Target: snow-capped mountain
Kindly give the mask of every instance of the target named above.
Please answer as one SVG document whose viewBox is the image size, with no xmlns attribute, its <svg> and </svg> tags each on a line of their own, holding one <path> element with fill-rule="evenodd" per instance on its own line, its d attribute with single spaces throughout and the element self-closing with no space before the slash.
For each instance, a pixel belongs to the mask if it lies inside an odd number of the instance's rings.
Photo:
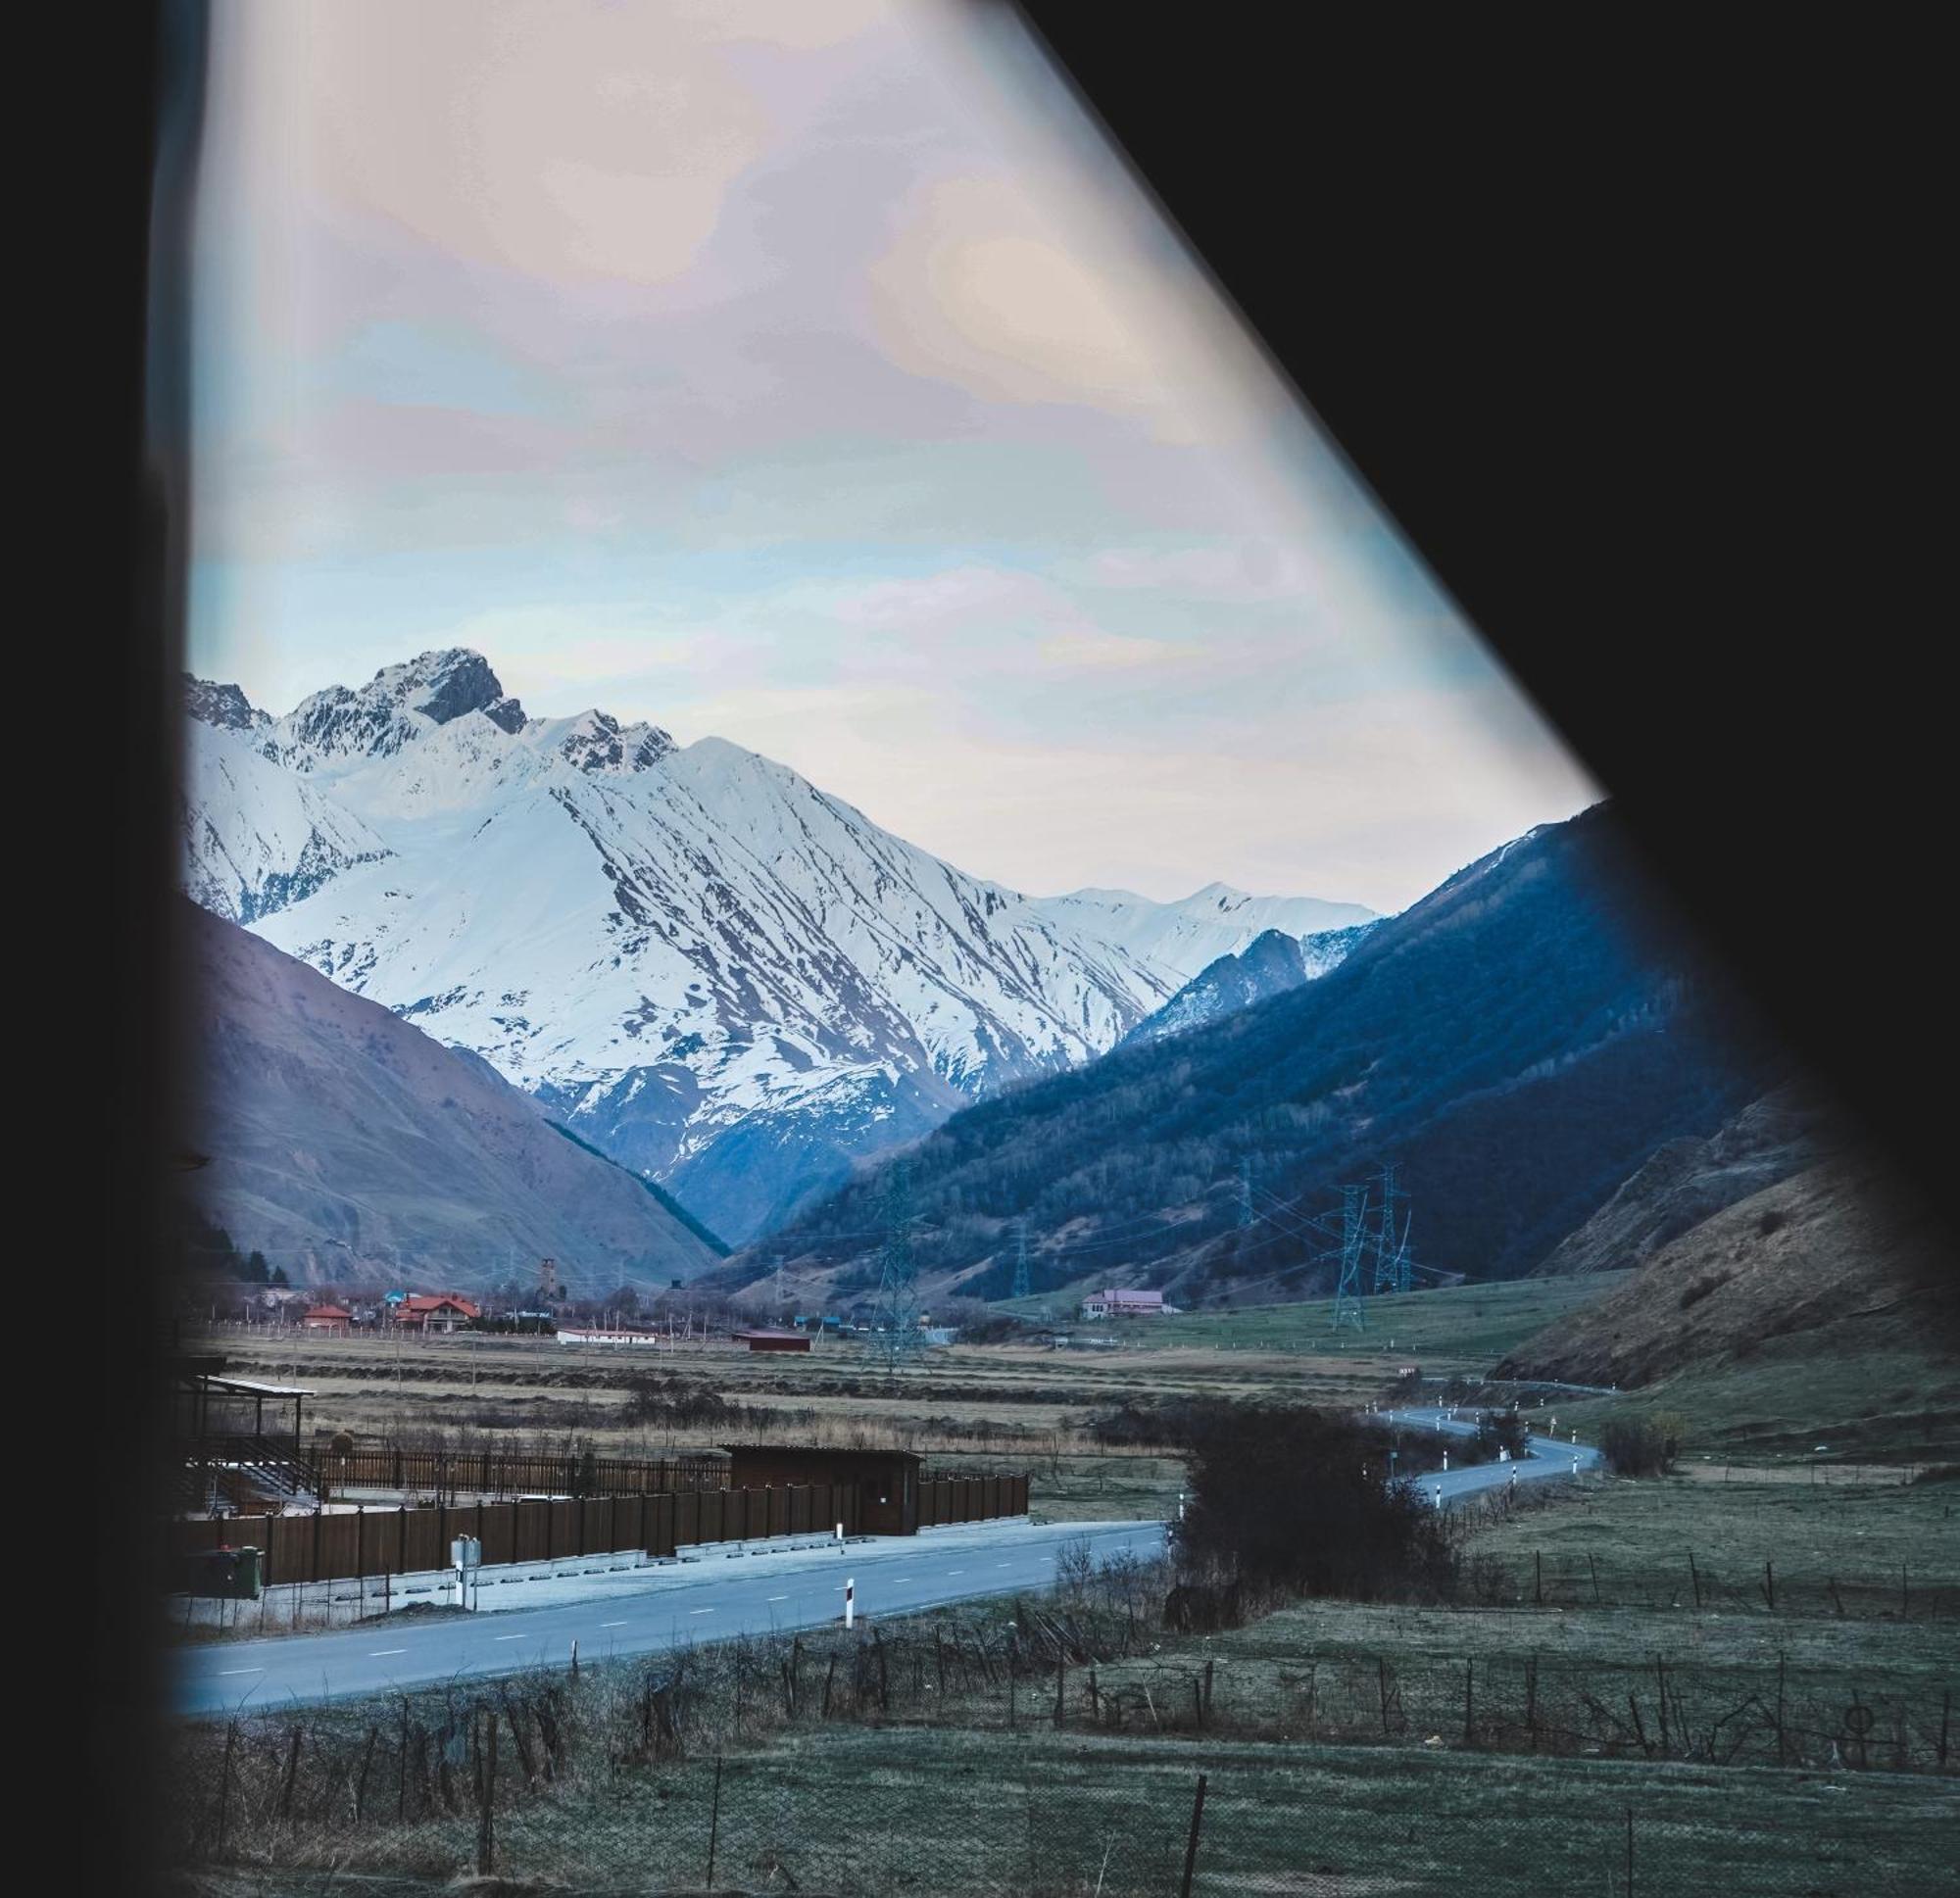
<svg viewBox="0 0 1960 1898">
<path fill-rule="evenodd" d="M 1326 928 L 1369 916 L 1351 905 L 1247 897 L 1215 887 L 1174 905 L 1093 892 L 1038 900 L 972 877 L 910 846 L 787 768 L 716 738 L 678 748 L 664 731 L 592 711 L 565 718 L 528 718 L 478 654 L 451 649 L 385 669 L 362 689 L 330 688 L 272 720 L 228 689 L 192 682 L 185 883 L 200 901 L 442 1040 L 473 1050 L 608 1154 L 661 1182 L 727 1240 L 740 1242 L 839 1180 L 861 1155 L 922 1133 L 982 1093 L 1101 1054 L 1205 965 L 1272 927 Z"/>
<path fill-rule="evenodd" d="M 195 711 L 194 738 L 185 760 L 182 817 L 186 890 L 203 908 L 244 925 L 306 898 L 343 870 L 390 855 L 387 845 L 366 824 L 306 779 L 281 768 L 253 746 L 253 722 L 204 722 Z M 234 708 L 220 700 L 215 708 L 221 714 Z"/>
<path fill-rule="evenodd" d="M 1263 932 L 1239 952 L 1218 957 L 1124 1038 L 1127 1046 L 1182 1034 L 1301 986 L 1333 970 L 1378 924 L 1371 921 L 1296 938 L 1276 929 Z"/>
<path fill-rule="evenodd" d="M 1117 948 L 1132 965 L 1151 971 L 1171 993 L 1220 957 L 1237 953 L 1262 934 L 1272 930 L 1297 939 L 1376 920 L 1376 913 L 1360 905 L 1306 898 L 1254 897 L 1215 882 L 1179 901 L 1157 902 L 1126 891 L 1088 889 L 1060 897 L 1035 900 L 1032 907 L 1060 927 Z"/>
</svg>

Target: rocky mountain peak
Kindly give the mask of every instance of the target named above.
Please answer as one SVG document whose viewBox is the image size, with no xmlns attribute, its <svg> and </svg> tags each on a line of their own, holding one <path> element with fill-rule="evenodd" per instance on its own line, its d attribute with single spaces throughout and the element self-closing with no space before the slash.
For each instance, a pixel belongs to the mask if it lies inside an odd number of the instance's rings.
<svg viewBox="0 0 1960 1898">
<path fill-rule="evenodd" d="M 270 714 L 252 706 L 239 686 L 232 683 L 220 684 L 200 679 L 187 672 L 183 676 L 184 705 L 190 716 L 216 728 L 243 731 L 257 730 L 273 722 Z"/>
<path fill-rule="evenodd" d="M 644 721 L 622 726 L 615 717 L 594 708 L 574 718 L 556 749 L 576 769 L 589 773 L 625 774 L 647 769 L 676 749 L 670 734 Z"/>
</svg>

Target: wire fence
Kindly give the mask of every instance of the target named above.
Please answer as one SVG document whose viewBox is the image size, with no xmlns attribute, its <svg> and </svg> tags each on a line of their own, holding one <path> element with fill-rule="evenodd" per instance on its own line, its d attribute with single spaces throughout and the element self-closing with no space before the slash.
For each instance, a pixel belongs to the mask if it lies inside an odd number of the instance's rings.
<svg viewBox="0 0 1960 1898">
<path fill-rule="evenodd" d="M 1152 1748 L 1032 1736 L 987 1749 L 884 1733 L 880 1744 L 620 1763 L 608 1772 L 557 1779 L 538 1734 L 527 1751 L 493 1707 L 477 1706 L 403 1763 L 376 1728 L 346 1777 L 302 1795 L 303 1745 L 270 1751 L 234 1744 L 225 1787 L 206 1786 L 204 1861 L 270 1873 L 359 1872 L 440 1883 L 476 1873 L 592 1893 L 829 1893 L 863 1898 L 1223 1898 L 1226 1893 L 1314 1893 L 1330 1898 L 1476 1891 L 1505 1898 L 1580 1893 L 1651 1898 L 1841 1898 L 1951 1892 L 1960 1810 L 1887 1800 L 1767 1799 L 1753 1783 L 1719 1801 L 1696 1783 L 1484 1783 L 1462 1771 L 1379 1776 L 1334 1756 L 1256 1759 L 1243 1749 Z"/>
<path fill-rule="evenodd" d="M 172 1856 L 180 1866 L 444 1879 L 478 1872 L 603 1892 L 978 1894 L 1921 1894 L 1956 1890 L 1960 1807 L 1950 1690 L 1931 1672 L 1846 1684 L 1842 1668 L 1716 1665 L 1322 1654 L 1283 1645 L 1165 1648 L 1155 1565 L 1115 1561 L 1037 1598 L 934 1620 L 682 1645 L 636 1660 L 464 1682 L 369 1702 L 262 1713 L 185 1728 L 172 1754 Z"/>
</svg>

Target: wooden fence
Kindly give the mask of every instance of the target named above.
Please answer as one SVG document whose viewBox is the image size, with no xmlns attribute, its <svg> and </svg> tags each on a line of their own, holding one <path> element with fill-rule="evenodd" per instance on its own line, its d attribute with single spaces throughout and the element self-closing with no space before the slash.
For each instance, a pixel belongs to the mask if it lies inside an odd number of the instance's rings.
<svg viewBox="0 0 1960 1898">
<path fill-rule="evenodd" d="M 491 1502 L 172 1522 L 170 1552 L 173 1562 L 221 1546 L 255 1546 L 263 1550 L 262 1581 L 269 1585 L 432 1571 L 449 1567 L 452 1538 L 476 1536 L 484 1565 L 535 1562 L 630 1550 L 669 1557 L 681 1546 L 831 1531 L 841 1521 L 848 1535 L 858 1533 L 859 1514 L 857 1484 L 816 1484 L 758 1488 L 674 1491 L 550 1501 Z"/>
<path fill-rule="evenodd" d="M 501 1498 L 536 1494 L 620 1497 L 725 1486 L 727 1459 L 710 1454 L 683 1453 L 667 1458 L 582 1457 L 524 1454 L 499 1449 L 466 1452 L 419 1451 L 381 1447 L 360 1448 L 342 1457 L 318 1442 L 312 1447 L 321 1480 L 335 1492 L 348 1488 L 379 1488 L 450 1498 L 465 1494 Z"/>
<path fill-rule="evenodd" d="M 1023 1515 L 1028 1512 L 1030 1477 L 1022 1474 L 924 1479 L 919 1485 L 918 1526 L 922 1528 Z"/>
<path fill-rule="evenodd" d="M 429 1572 L 449 1567 L 452 1538 L 477 1537 L 486 1567 L 641 1549 L 650 1556 L 671 1556 L 681 1546 L 830 1532 L 841 1522 L 848 1536 L 860 1532 L 859 1488 L 855 1483 L 669 1490 L 563 1500 L 492 1502 L 218 1519 L 175 1519 L 169 1525 L 171 1566 L 217 1547 L 256 1546 L 263 1551 L 261 1579 L 267 1585 Z M 919 1484 L 920 1528 L 1025 1514 L 1030 1481 L 1025 1474 L 926 1480 Z"/>
</svg>

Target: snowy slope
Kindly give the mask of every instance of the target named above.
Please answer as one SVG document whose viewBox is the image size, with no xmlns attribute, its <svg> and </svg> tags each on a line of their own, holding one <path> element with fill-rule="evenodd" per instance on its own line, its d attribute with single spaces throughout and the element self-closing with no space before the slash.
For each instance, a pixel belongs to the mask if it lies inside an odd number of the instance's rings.
<svg viewBox="0 0 1960 1898">
<path fill-rule="evenodd" d="M 527 718 L 478 655 L 451 650 L 386 669 L 365 688 L 318 693 L 286 717 L 245 728 L 196 726 L 198 753 L 227 762 L 237 751 L 270 769 L 318 827 L 344 819 L 338 857 L 281 906 L 266 900 L 250 919 L 264 938 L 444 1041 L 471 1048 L 607 1153 L 663 1183 L 728 1240 L 743 1241 L 879 1147 L 922 1134 L 966 1100 L 1007 1082 L 1072 1066 L 1105 1050 L 1215 956 L 1243 948 L 1279 914 L 1307 923 L 1369 913 L 1305 900 L 1250 900 L 1215 887 L 1177 905 L 1078 896 L 1036 901 L 966 875 L 893 835 L 785 767 L 716 738 L 680 748 L 655 726 L 622 724 L 596 710 L 562 719 Z M 193 852 L 192 893 L 223 880 Z"/>
<path fill-rule="evenodd" d="M 1038 912 L 1080 937 L 1100 940 L 1175 991 L 1220 957 L 1237 953 L 1261 934 L 1276 930 L 1295 939 L 1376 920 L 1375 912 L 1360 905 L 1307 898 L 1254 897 L 1216 882 L 1180 900 L 1159 903 L 1129 892 L 1091 889 L 1034 901 Z"/>
<path fill-rule="evenodd" d="M 1134 1046 L 1188 1032 L 1298 987 L 1331 971 L 1378 925 L 1369 922 L 1295 938 L 1279 930 L 1265 931 L 1238 953 L 1220 956 L 1125 1037 L 1124 1046 Z"/>
<path fill-rule="evenodd" d="M 253 746 L 247 729 L 197 722 L 186 754 L 181 821 L 185 888 L 202 906 L 229 920 L 246 923 L 304 899 L 346 868 L 386 857 L 389 849 L 373 831 L 315 786 L 269 761 Z"/>
</svg>

